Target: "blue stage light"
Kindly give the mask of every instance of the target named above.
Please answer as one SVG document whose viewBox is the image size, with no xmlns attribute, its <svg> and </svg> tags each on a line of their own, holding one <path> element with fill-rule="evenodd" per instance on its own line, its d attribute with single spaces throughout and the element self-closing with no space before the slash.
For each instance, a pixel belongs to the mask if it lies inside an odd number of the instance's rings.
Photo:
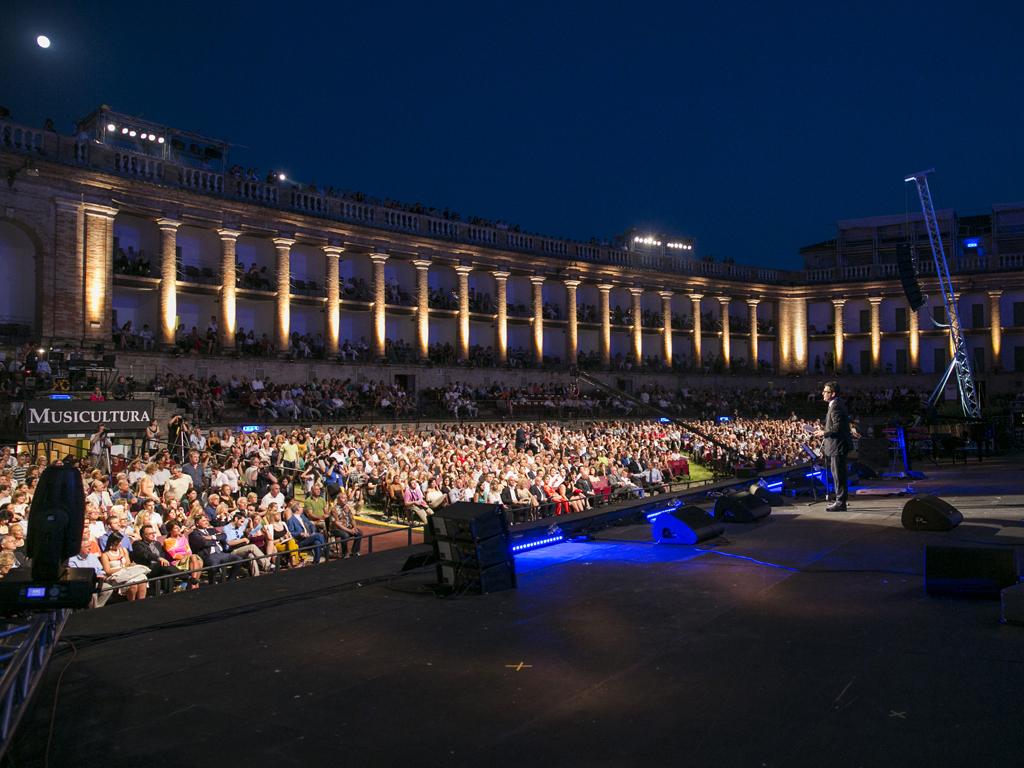
<svg viewBox="0 0 1024 768">
<path fill-rule="evenodd" d="M 68 400 L 72 399 L 72 396 L 68 394 L 51 394 L 48 399 L 59 400 Z"/>
<path fill-rule="evenodd" d="M 243 433 L 255 433 L 261 431 L 262 427 L 258 425 L 246 425 L 242 426 L 240 431 Z"/>
</svg>

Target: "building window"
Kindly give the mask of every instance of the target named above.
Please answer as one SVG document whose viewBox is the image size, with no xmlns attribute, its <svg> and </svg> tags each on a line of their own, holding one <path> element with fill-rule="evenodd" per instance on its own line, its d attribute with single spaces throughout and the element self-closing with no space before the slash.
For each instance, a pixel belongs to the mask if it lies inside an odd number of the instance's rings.
<svg viewBox="0 0 1024 768">
<path fill-rule="evenodd" d="M 1019 327 L 1024 325 L 1024 302 L 1013 302 L 1013 325 Z"/>
<path fill-rule="evenodd" d="M 859 315 L 859 331 L 862 333 L 868 333 L 871 331 L 870 318 L 870 310 L 860 310 Z"/>
<path fill-rule="evenodd" d="M 895 330 L 899 332 L 904 332 L 909 330 L 908 321 L 908 310 L 904 307 L 897 307 L 895 310 Z"/>
<path fill-rule="evenodd" d="M 984 305 L 980 303 L 973 303 L 971 307 L 972 328 L 981 328 L 985 327 L 984 312 Z"/>
<path fill-rule="evenodd" d="M 859 358 L 860 374 L 866 374 L 871 372 L 871 356 L 869 350 L 861 350 L 860 353 Z"/>
<path fill-rule="evenodd" d="M 939 323 L 946 324 L 946 317 L 944 304 L 940 304 L 932 307 L 932 316 L 934 321 Z"/>
<path fill-rule="evenodd" d="M 896 349 L 895 352 L 896 374 L 906 374 L 909 372 L 908 359 L 908 354 L 906 349 Z"/>
<path fill-rule="evenodd" d="M 976 373 L 983 373 L 985 370 L 986 362 L 985 349 L 984 347 L 973 347 L 973 364 Z"/>
<path fill-rule="evenodd" d="M 948 350 L 943 346 L 933 350 L 933 369 L 935 373 L 940 373 L 945 371 L 949 363 Z"/>
<path fill-rule="evenodd" d="M 1024 372 L 1024 346 L 1014 346 L 1014 372 Z"/>
</svg>

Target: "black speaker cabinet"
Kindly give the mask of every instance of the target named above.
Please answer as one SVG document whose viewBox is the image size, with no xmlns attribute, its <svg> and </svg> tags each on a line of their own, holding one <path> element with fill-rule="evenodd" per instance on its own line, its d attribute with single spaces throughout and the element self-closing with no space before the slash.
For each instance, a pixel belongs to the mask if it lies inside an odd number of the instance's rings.
<svg viewBox="0 0 1024 768">
<path fill-rule="evenodd" d="M 950 531 L 963 521 L 963 516 L 954 506 L 936 496 L 927 495 L 910 498 L 905 504 L 902 511 L 902 526 L 908 530 L 931 531 Z"/>
<path fill-rule="evenodd" d="M 652 537 L 656 543 L 662 543 L 692 545 L 716 537 L 724 531 L 724 525 L 718 522 L 707 512 L 696 506 L 688 505 L 660 514 L 652 519 Z"/>
<path fill-rule="evenodd" d="M 934 596 L 999 597 L 1001 589 L 1018 584 L 1019 572 L 1016 553 L 1012 547 L 996 547 L 928 545 L 925 550 L 925 585 L 927 594 Z"/>
<path fill-rule="evenodd" d="M 722 495 L 716 500 L 714 515 L 716 520 L 726 522 L 751 523 L 768 516 L 771 512 L 771 508 L 768 503 L 748 492 Z"/>
<path fill-rule="evenodd" d="M 511 553 L 507 520 L 501 505 L 462 502 L 441 508 L 429 518 L 429 527 L 434 536 L 432 544 L 437 563 L 437 574 L 440 590 L 451 593 L 471 592 L 482 594 L 516 588 L 515 564 Z"/>
</svg>

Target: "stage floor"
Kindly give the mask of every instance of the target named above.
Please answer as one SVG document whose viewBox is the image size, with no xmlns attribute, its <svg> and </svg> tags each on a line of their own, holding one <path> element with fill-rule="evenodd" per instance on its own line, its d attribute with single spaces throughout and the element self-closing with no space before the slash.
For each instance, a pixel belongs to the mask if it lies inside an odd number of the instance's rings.
<svg viewBox="0 0 1024 768">
<path fill-rule="evenodd" d="M 757 526 L 732 525 L 703 549 L 652 545 L 642 525 L 608 529 L 589 542 L 562 544 L 517 556 L 519 590 L 487 596 L 439 600 L 426 591 L 430 570 L 392 578 L 411 550 L 398 550 L 199 591 L 77 614 L 66 627 L 78 650 L 61 683 L 49 765 L 158 766 L 476 766 L 916 766 L 1019 765 L 1024 751 L 1020 697 L 1024 671 L 1024 628 L 999 625 L 999 602 L 934 599 L 924 595 L 922 569 L 926 542 L 1024 544 L 1024 485 L 1019 462 L 992 462 L 931 469 L 915 491 L 940 494 L 963 511 L 966 521 L 951 533 L 910 533 L 899 525 L 903 498 L 857 498 L 847 513 L 826 513 L 823 505 L 783 507 Z M 13 754 L 13 765 L 41 765 L 56 681 L 72 654 L 55 657 L 32 713 L 22 725 Z"/>
</svg>

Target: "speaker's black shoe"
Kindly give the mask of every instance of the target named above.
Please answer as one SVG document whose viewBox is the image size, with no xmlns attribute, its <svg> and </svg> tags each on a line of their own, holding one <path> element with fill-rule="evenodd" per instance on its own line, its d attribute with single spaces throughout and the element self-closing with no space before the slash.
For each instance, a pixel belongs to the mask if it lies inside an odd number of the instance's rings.
<svg viewBox="0 0 1024 768">
<path fill-rule="evenodd" d="M 825 510 L 830 512 L 845 511 L 847 510 L 847 505 L 838 503 L 834 503 L 825 507 Z"/>
</svg>

